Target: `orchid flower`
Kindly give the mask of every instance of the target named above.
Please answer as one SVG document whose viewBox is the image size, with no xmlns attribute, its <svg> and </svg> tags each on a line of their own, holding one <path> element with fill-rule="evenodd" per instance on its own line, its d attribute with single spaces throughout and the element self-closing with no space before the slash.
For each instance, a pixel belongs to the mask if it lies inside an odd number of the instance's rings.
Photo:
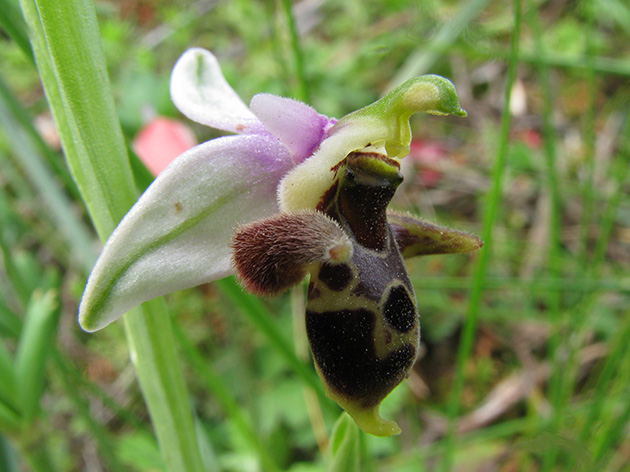
<svg viewBox="0 0 630 472">
<path fill-rule="evenodd" d="M 379 417 L 380 402 L 409 374 L 419 347 L 420 327 L 414 292 L 402 259 L 418 255 L 474 251 L 482 242 L 474 236 L 427 223 L 415 217 L 387 211 L 387 206 L 401 180 L 400 161 L 409 151 L 411 136 L 409 117 L 416 112 L 465 116 L 451 81 L 431 74 L 410 80 L 380 100 L 337 121 L 298 101 L 268 94 L 255 95 L 248 108 L 226 82 L 215 57 L 208 51 L 190 48 L 178 61 L 172 73 L 171 92 L 174 103 L 189 119 L 233 134 L 200 144 L 180 155 L 161 173 L 111 234 L 90 276 L 79 308 L 79 322 L 86 331 L 99 330 L 145 300 L 235 274 L 249 292 L 265 296 L 275 295 L 310 276 L 307 309 L 307 331 L 316 367 L 328 396 L 338 402 L 366 432 L 383 436 L 400 433 L 397 423 Z"/>
</svg>

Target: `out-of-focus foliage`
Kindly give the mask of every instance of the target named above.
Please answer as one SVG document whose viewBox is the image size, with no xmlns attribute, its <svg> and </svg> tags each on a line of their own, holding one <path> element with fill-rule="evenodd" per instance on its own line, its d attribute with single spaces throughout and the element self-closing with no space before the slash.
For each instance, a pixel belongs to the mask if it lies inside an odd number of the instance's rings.
<svg viewBox="0 0 630 472">
<path fill-rule="evenodd" d="M 453 79 L 469 119 L 414 119 L 414 142 L 395 207 L 481 234 L 496 174 L 492 172 L 503 139 L 507 139 L 499 202 L 485 273 L 476 270 L 479 256 L 428 257 L 409 262 L 421 312 L 423 351 L 410 378 L 385 401 L 383 414 L 396 418 L 404 432 L 397 438 L 359 437 L 361 471 L 452 470 L 625 470 L 629 461 L 630 307 L 630 168 L 630 89 L 630 9 L 623 0 L 524 2 L 521 7 L 518 65 L 507 108 L 505 87 L 515 18 L 512 1 L 415 1 L 305 0 L 292 2 L 303 64 L 301 69 L 282 0 L 125 1 L 96 3 L 102 41 L 125 138 L 130 142 L 154 115 L 180 118 L 170 101 L 168 89 L 170 70 L 182 51 L 196 45 L 212 50 L 219 58 L 228 81 L 245 100 L 261 91 L 297 97 L 305 85 L 312 105 L 322 113 L 339 117 L 375 100 L 407 74 L 436 73 Z M 131 364 L 125 335 L 119 322 L 91 336 L 79 331 L 75 310 L 99 243 L 65 165 L 35 67 L 8 30 L 0 38 L 0 421 L 0 470 L 61 470 L 164 470 Z M 300 291 L 256 303 L 245 297 L 235 303 L 232 281 L 173 294 L 169 299 L 203 454 L 219 470 L 326 471 L 330 434 L 340 410 L 316 393 L 302 324 Z M 471 353 L 458 360 L 461 335 L 471 315 L 470 287 L 477 283 L 483 289 Z M 151 179 L 134 156 L 132 163 L 140 188 Z M 458 375 L 463 383 L 454 422 L 449 423 Z M 209 129 L 190 124 L 200 141 L 212 138 Z M 501 135 L 501 116 L 512 118 L 507 138 Z"/>
</svg>

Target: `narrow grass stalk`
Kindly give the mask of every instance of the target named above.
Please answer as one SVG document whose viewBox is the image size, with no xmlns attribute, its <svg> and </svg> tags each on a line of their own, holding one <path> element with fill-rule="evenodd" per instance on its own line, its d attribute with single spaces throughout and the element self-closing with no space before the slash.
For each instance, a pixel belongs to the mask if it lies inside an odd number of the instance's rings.
<svg viewBox="0 0 630 472">
<path fill-rule="evenodd" d="M 521 9 L 520 0 L 515 0 L 513 5 L 514 11 L 514 26 L 511 43 L 512 52 L 508 68 L 504 101 L 498 147 L 492 175 L 492 186 L 485 204 L 482 235 L 484 246 L 479 256 L 473 277 L 467 318 L 463 330 L 458 351 L 456 371 L 453 383 L 453 388 L 448 400 L 448 410 L 449 426 L 446 441 L 447 445 L 444 458 L 442 462 L 441 470 L 446 471 L 451 470 L 456 450 L 455 443 L 455 427 L 460 408 L 461 396 L 465 379 L 465 368 L 471 353 L 481 305 L 483 290 L 483 286 L 493 245 L 493 231 L 498 212 L 503 186 L 503 178 L 509 141 L 511 120 L 510 109 L 511 94 L 517 71 L 521 20 Z"/>
<path fill-rule="evenodd" d="M 96 260 L 96 254 L 93 243 L 93 236 L 85 225 L 75 213 L 71 201 L 58 185 L 56 177 L 45 158 L 39 150 L 27 132 L 13 115 L 6 101 L 6 95 L 0 79 L 0 122 L 3 129 L 12 144 L 15 154 L 24 172 L 48 209 L 54 226 L 62 233 L 67 245 L 72 251 L 84 272 L 89 273 Z"/>
<path fill-rule="evenodd" d="M 611 390 L 617 385 L 622 389 L 628 384 L 616 373 L 624 371 L 619 367 L 630 351 L 627 340 L 630 335 L 630 315 L 620 318 L 625 321 L 625 327 L 621 326 L 610 354 L 605 363 L 593 391 L 595 396 L 591 407 L 580 433 L 579 440 L 585 445 L 596 442 L 594 439 L 604 438 L 597 443 L 595 450 L 599 451 L 610 445 L 606 440 L 610 428 L 605 433 L 593 436 L 592 432 L 596 423 L 600 420 L 606 401 Z M 630 173 L 630 115 L 626 115 L 626 125 L 621 134 L 624 138 L 619 155 L 620 164 L 616 173 L 618 177 L 617 188 L 611 197 L 607 208 L 602 218 L 600 237 L 597 242 L 594 253 L 594 259 L 598 266 L 604 258 L 605 253 L 615 220 L 615 216 L 623 195 L 624 181 L 628 180 Z M 596 452 L 596 460 L 600 458 L 602 453 Z"/>
<path fill-rule="evenodd" d="M 241 407 L 226 384 L 207 361 L 182 330 L 175 327 L 176 336 L 187 358 L 191 363 L 199 379 L 218 402 L 230 422 L 240 433 L 258 455 L 263 470 L 273 472 L 280 470 L 259 436 L 250 420 L 244 415 Z"/>
<path fill-rule="evenodd" d="M 595 220 L 593 212 L 594 202 L 595 146 L 595 111 L 596 77 L 593 68 L 592 21 L 592 13 L 587 13 L 589 20 L 586 30 L 587 62 L 590 66 L 587 70 L 586 80 L 589 94 L 589 99 L 585 125 L 585 141 L 586 157 L 585 161 L 586 175 L 582 190 L 583 208 L 580 237 L 581 245 L 578 260 L 580 271 L 592 278 L 598 277 L 609 241 L 617 209 L 623 193 L 623 181 L 627 171 L 620 174 L 617 187 L 608 202 L 601 221 L 599 234 L 595 248 L 591 253 L 592 228 Z M 594 319 L 597 308 L 597 293 L 592 293 L 585 296 L 571 312 L 571 328 L 574 333 L 568 347 L 568 358 L 565 366 L 557 365 L 557 372 L 554 378 L 558 380 L 553 383 L 554 415 L 553 428 L 558 429 L 564 417 L 564 409 L 569 402 L 578 380 L 579 370 L 579 350 L 591 330 L 589 321 Z M 551 471 L 556 464 L 558 455 L 557 450 L 550 448 L 545 456 L 543 471 Z M 587 420 L 587 424 L 594 419 L 598 402 L 595 403 Z M 628 150 L 628 139 L 626 133 L 622 152 Z M 568 459 L 570 467 L 576 461 L 571 455 Z"/>
<path fill-rule="evenodd" d="M 410 78 L 429 72 L 431 68 L 444 54 L 451 45 L 457 40 L 469 23 L 475 19 L 489 3 L 489 0 L 464 0 L 460 2 L 460 8 L 457 8 L 458 13 L 454 18 L 447 20 L 432 41 L 429 48 L 424 45 L 413 53 L 410 56 L 392 79 L 388 82 L 387 90 L 391 90 L 400 85 Z"/>
<path fill-rule="evenodd" d="M 259 299 L 245 292 L 236 283 L 233 278 L 227 278 L 214 282 L 218 287 L 243 314 L 267 337 L 270 344 L 280 354 L 295 373 L 305 384 L 313 388 L 317 394 L 323 407 L 331 411 L 338 411 L 334 404 L 326 396 L 320 381 L 314 371 L 298 359 L 290 343 L 277 328 L 272 316 Z"/>
<path fill-rule="evenodd" d="M 102 240 L 106 239 L 136 199 L 137 195 L 119 122 L 115 111 L 99 36 L 94 6 L 90 0 L 20 0 L 23 10 L 37 64 L 62 141 L 69 166 L 86 203 L 92 219 Z M 169 471 L 202 472 L 203 468 L 187 394 L 175 347 L 170 318 L 162 300 L 158 299 L 135 309 L 124 317 L 126 331 L 139 380 L 157 435 L 163 457 Z"/>
<path fill-rule="evenodd" d="M 65 361 L 59 351 L 54 350 L 52 354 L 52 359 L 56 369 L 62 382 L 66 393 L 73 405 L 78 417 L 83 421 L 90 435 L 98 445 L 99 454 L 107 466 L 108 470 L 117 471 L 125 470 L 118 460 L 115 451 L 115 446 L 109 433 L 93 416 L 85 399 L 81 397 L 77 388 L 72 371 L 72 367 Z"/>
<path fill-rule="evenodd" d="M 592 12 L 593 8 L 591 0 L 581 2 L 582 7 L 585 12 L 586 22 L 584 29 L 584 39 L 586 47 L 584 61 L 586 65 L 585 74 L 588 101 L 585 115 L 584 130 L 584 143 L 585 155 L 584 166 L 585 174 L 582 189 L 582 212 L 580 224 L 580 239 L 581 243 L 579 261 L 580 268 L 586 269 L 591 247 L 590 243 L 591 231 L 594 220 L 593 210 L 594 206 L 595 145 L 596 97 L 597 93 L 596 82 L 596 73 L 594 69 L 594 41 L 593 36 L 595 32 L 593 25 L 595 21 Z"/>
<path fill-rule="evenodd" d="M 303 55 L 296 23 L 293 12 L 293 2 L 290 0 L 282 0 L 282 4 L 290 35 L 290 47 L 294 61 L 295 69 L 295 76 L 298 84 L 296 92 L 298 99 L 307 103 L 310 102 L 310 96 Z"/>
<path fill-rule="evenodd" d="M 535 63 L 538 79 L 543 92 L 542 116 L 543 124 L 543 141 L 547 175 L 547 190 L 550 196 L 549 227 L 548 269 L 549 275 L 552 279 L 559 279 L 562 272 L 561 268 L 562 262 L 560 257 L 561 241 L 561 200 L 556 167 L 555 131 L 551 120 L 553 116 L 553 94 L 549 78 L 548 68 L 544 61 L 546 51 L 542 38 L 542 33 L 538 20 L 538 13 L 536 4 L 532 0 L 528 4 L 528 22 L 534 33 L 534 44 L 536 55 L 542 59 Z M 560 388 L 564 372 L 559 355 L 559 346 L 562 338 L 560 330 L 562 326 L 561 319 L 561 309 L 562 291 L 549 292 L 547 297 L 549 317 L 552 331 L 549 341 L 549 352 L 548 356 L 552 361 L 552 375 L 550 381 L 550 395 L 556 411 L 561 408 L 560 401 Z M 547 451 L 547 460 L 551 460 L 551 446 Z M 555 423 L 559 420 L 560 416 L 554 415 Z"/>
</svg>

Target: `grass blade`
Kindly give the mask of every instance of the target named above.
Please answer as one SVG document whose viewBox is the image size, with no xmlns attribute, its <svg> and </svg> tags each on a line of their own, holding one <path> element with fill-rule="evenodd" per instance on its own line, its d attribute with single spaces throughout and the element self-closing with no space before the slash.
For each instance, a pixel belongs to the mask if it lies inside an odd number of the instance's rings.
<svg viewBox="0 0 630 472">
<path fill-rule="evenodd" d="M 501 199 L 504 171 L 509 141 L 511 120 L 510 109 L 511 94 L 517 71 L 521 20 L 521 7 L 520 0 L 515 0 L 513 5 L 514 17 L 514 27 L 512 35 L 512 51 L 508 69 L 498 148 L 492 174 L 492 186 L 485 204 L 482 235 L 484 246 L 480 253 L 475 270 L 470 296 L 468 314 L 463 330 L 457 357 L 457 365 L 453 388 L 448 403 L 449 429 L 447 439 L 447 449 L 442 465 L 442 470 L 447 471 L 451 469 L 454 461 L 455 449 L 455 421 L 459 413 L 461 395 L 465 378 L 465 367 L 471 353 L 481 305 L 484 282 L 493 245 L 493 231 Z"/>
<path fill-rule="evenodd" d="M 45 378 L 45 366 L 56 335 L 60 312 L 56 293 L 51 290 L 43 293 L 37 291 L 33 293 L 27 309 L 22 332 L 16 356 L 15 364 L 16 382 L 22 418 L 25 425 L 31 424 L 38 415 L 40 399 L 43 390 Z"/>
<path fill-rule="evenodd" d="M 93 3 L 88 0 L 20 0 L 29 29 L 30 37 L 37 64 L 62 141 L 68 163 L 101 239 L 105 240 L 137 198 L 137 194 L 120 125 L 115 111 Z M 183 375 L 177 359 L 170 318 L 162 300 L 155 300 L 126 315 L 125 326 L 135 367 L 156 431 L 162 454 L 169 470 L 194 472 L 203 470 Z"/>
<path fill-rule="evenodd" d="M 67 244 L 77 256 L 84 273 L 89 273 L 96 260 L 96 254 L 91 233 L 76 215 L 71 201 L 59 187 L 54 174 L 43 156 L 29 137 L 26 131 L 14 117 L 6 100 L 7 95 L 5 87 L 0 87 L 0 123 L 5 133 L 12 143 L 15 155 L 18 159 L 23 171 L 39 194 L 41 199 L 49 209 L 54 224 L 64 236 Z"/>
</svg>

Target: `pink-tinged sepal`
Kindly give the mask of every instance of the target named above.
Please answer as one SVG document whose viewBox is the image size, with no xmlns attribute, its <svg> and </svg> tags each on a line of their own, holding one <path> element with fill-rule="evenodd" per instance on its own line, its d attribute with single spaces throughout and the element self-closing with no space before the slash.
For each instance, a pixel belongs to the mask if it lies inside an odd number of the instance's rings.
<svg viewBox="0 0 630 472">
<path fill-rule="evenodd" d="M 229 243 L 234 229 L 238 226 L 278 213 L 278 207 L 274 197 L 279 180 L 293 165 L 291 156 L 276 138 L 253 135 L 239 135 L 219 138 L 194 147 L 176 159 L 153 183 L 124 218 L 108 240 L 90 276 L 80 305 L 79 322 L 86 331 L 94 331 L 107 325 L 138 304 L 164 294 L 191 287 L 232 274 Z"/>
<path fill-rule="evenodd" d="M 324 263 L 335 264 L 343 263 L 352 256 L 352 245 L 348 237 L 335 221 L 320 212 L 314 211 L 304 211 L 295 213 L 284 213 L 240 227 L 236 232 L 231 243 L 233 251 L 233 265 L 242 283 L 249 292 L 263 296 L 273 296 L 300 283 L 309 271 L 316 266 Z"/>
</svg>

